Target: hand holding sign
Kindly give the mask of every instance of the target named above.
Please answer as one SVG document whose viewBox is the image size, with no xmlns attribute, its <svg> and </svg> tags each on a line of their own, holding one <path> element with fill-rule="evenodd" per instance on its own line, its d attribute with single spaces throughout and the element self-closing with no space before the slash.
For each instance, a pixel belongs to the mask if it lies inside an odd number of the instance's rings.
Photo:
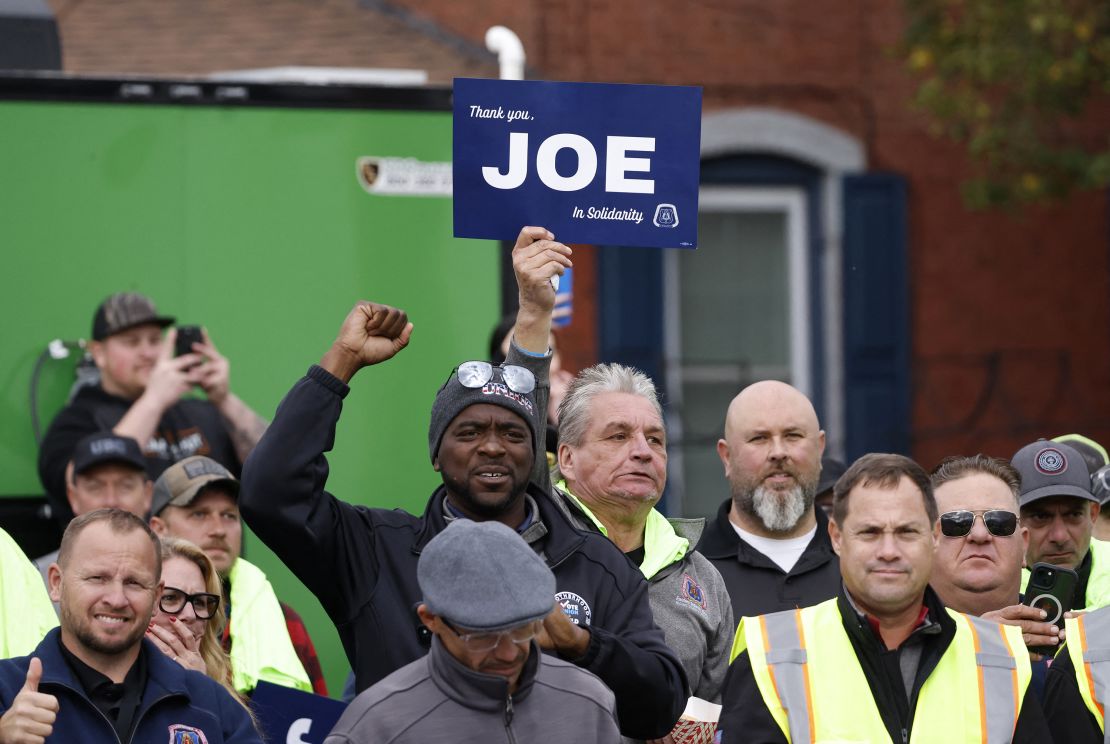
<svg viewBox="0 0 1110 744">
<path fill-rule="evenodd" d="M 554 235 L 543 227 L 524 227 L 519 234 L 512 254 L 514 271 L 519 289 L 519 308 L 514 333 L 514 341 L 519 348 L 535 353 L 547 353 L 552 314 L 556 297 L 556 288 L 552 281 L 571 267 L 571 250 L 568 246 L 554 241 Z"/>
<path fill-rule="evenodd" d="M 568 246 L 554 241 L 554 235 L 543 227 L 524 227 L 519 235 L 513 250 L 513 265 L 519 288 L 521 305 L 549 315 L 554 307 L 556 290 L 552 283 L 552 278 L 561 274 L 573 265 L 571 261 L 571 250 Z"/>
<path fill-rule="evenodd" d="M 38 687 L 42 674 L 42 663 L 36 656 L 30 660 L 25 684 L 14 699 L 10 708 L 0 719 L 0 744 L 42 744 L 53 731 L 53 726 L 59 707 L 56 696 L 38 692 Z"/>
</svg>

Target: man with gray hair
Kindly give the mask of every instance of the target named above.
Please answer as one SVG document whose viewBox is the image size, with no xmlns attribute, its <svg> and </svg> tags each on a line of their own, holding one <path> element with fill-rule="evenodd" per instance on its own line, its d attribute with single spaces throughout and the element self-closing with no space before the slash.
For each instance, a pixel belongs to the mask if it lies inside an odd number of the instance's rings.
<svg viewBox="0 0 1110 744">
<path fill-rule="evenodd" d="M 655 622 L 663 629 L 667 644 L 675 651 L 683 665 L 694 696 L 716 702 L 720 696 L 735 627 L 730 601 L 721 575 L 707 559 L 693 549 L 704 527 L 704 519 L 666 519 L 655 507 L 665 487 L 667 456 L 665 427 L 654 384 L 643 372 L 617 364 L 600 364 L 582 371 L 570 384 L 559 410 L 558 472 L 562 479 L 556 485 L 556 500 L 582 529 L 597 531 L 609 538 L 638 566 L 649 583 L 649 598 Z"/>
<path fill-rule="evenodd" d="M 572 663 L 541 653 L 535 639 L 543 630 L 543 619 L 553 611 L 556 579 L 541 557 L 514 530 L 498 522 L 458 519 L 428 542 L 418 560 L 417 579 L 424 601 L 416 608 L 421 621 L 432 633 L 430 653 L 399 669 L 359 695 L 341 717 L 324 744 L 361 744 L 373 742 L 496 741 L 538 742 L 552 740 L 573 721 L 573 738 L 579 742 L 616 742 L 620 738 L 614 693 L 596 676 Z"/>
<path fill-rule="evenodd" d="M 715 519 L 710 522 L 697 548 L 720 570 L 729 590 L 735 617 L 752 616 L 812 605 L 835 596 L 840 586 L 839 565 L 828 535 L 828 519 L 823 510 L 813 508 L 826 440 L 810 400 L 796 388 L 778 381 L 761 381 L 748 386 L 733 399 L 726 413 L 725 436 L 716 446 L 733 497 L 722 504 Z"/>
</svg>

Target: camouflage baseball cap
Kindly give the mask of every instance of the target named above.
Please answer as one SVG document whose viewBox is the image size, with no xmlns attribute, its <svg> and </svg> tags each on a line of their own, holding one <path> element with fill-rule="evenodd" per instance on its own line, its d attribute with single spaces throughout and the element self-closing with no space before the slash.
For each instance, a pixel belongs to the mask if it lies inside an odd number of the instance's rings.
<svg viewBox="0 0 1110 744">
<path fill-rule="evenodd" d="M 210 458 L 202 456 L 193 456 L 180 461 L 165 470 L 154 484 L 151 514 L 158 515 L 167 506 L 172 505 L 182 507 L 188 506 L 204 488 L 217 484 L 224 486 L 226 491 L 234 498 L 238 498 L 239 488 L 239 481 L 223 466 Z"/>
<path fill-rule="evenodd" d="M 1078 451 L 1066 444 L 1042 439 L 1023 447 L 1013 456 L 1011 463 L 1021 476 L 1020 506 L 1025 506 L 1040 499 L 1056 496 L 1071 496 L 1092 501 L 1098 501 L 1092 492 L 1090 475 L 1085 462 Z"/>
<path fill-rule="evenodd" d="M 100 304 L 94 316 L 92 331 L 92 340 L 99 341 L 121 332 L 141 325 L 154 324 L 164 328 L 174 324 L 176 318 L 159 315 L 152 300 L 143 294 L 132 292 L 124 292 L 111 295 Z"/>
</svg>

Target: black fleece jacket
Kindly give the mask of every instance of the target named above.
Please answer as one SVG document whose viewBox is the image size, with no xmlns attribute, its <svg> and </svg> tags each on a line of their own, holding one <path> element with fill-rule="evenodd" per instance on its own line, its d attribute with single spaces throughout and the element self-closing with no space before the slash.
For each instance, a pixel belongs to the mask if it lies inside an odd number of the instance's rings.
<svg viewBox="0 0 1110 744">
<path fill-rule="evenodd" d="M 329 468 L 324 453 L 334 446 L 335 428 L 349 387 L 322 368 L 314 365 L 284 398 L 271 425 L 245 466 L 239 502 L 244 520 L 316 596 L 335 624 L 356 675 L 356 687 L 359 692 L 428 652 L 430 637 L 414 611 L 421 600 L 416 571 L 421 548 L 447 525 L 442 486 L 433 493 L 422 516 L 346 503 L 324 490 Z M 584 657 L 568 660 L 596 674 L 615 692 L 622 734 L 635 738 L 660 738 L 670 731 L 683 710 L 690 691 L 681 666 L 653 621 L 645 578 L 611 542 L 601 536 L 576 530 L 539 485 L 529 484 L 527 494 L 536 507 L 535 521 L 522 535 L 545 559 L 556 577 L 558 596 L 590 630 L 591 640 Z"/>
</svg>

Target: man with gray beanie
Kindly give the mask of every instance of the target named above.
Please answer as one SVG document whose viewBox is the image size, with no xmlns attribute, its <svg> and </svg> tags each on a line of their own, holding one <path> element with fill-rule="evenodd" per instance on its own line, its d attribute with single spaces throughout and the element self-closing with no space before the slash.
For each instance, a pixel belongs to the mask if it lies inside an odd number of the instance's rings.
<svg viewBox="0 0 1110 744">
<path fill-rule="evenodd" d="M 334 447 L 336 427 L 349 382 L 360 369 L 389 360 L 408 344 L 413 330 L 404 311 L 363 301 L 350 312 L 331 348 L 285 396 L 268 431 L 245 466 L 240 495 L 240 511 L 251 528 L 315 594 L 336 625 L 356 677 L 356 691 L 362 691 L 429 652 L 433 633 L 416 610 L 422 599 L 417 579 L 417 561 L 432 539 L 459 518 L 500 523 L 516 531 L 551 568 L 557 584 L 536 642 L 541 650 L 597 674 L 614 692 L 623 735 L 641 740 L 666 736 L 681 714 L 690 691 L 682 667 L 653 620 L 644 578 L 613 544 L 600 535 L 578 531 L 552 500 L 542 434 L 548 394 L 548 339 L 555 292 L 549 280 L 570 265 L 570 249 L 541 227 L 523 228 L 512 254 L 521 299 L 513 342 L 504 366 L 468 361 L 453 370 L 433 403 L 429 432 L 429 458 L 442 479 L 421 516 L 345 503 L 324 490 L 329 467 L 324 453 Z"/>
<path fill-rule="evenodd" d="M 535 640 L 552 608 L 557 581 L 549 568 L 518 534 L 499 522 L 458 519 L 427 543 L 418 559 L 417 578 L 424 600 L 417 608 L 417 614 L 432 634 L 430 653 L 387 676 L 357 697 L 335 726 L 324 744 L 358 744 L 389 741 L 398 744 L 439 741 L 488 742 L 507 737 L 509 741 L 536 742 L 549 740 L 573 720 L 574 739 L 579 742 L 616 742 L 620 738 L 613 693 L 593 674 L 570 663 L 541 653 Z"/>
</svg>

